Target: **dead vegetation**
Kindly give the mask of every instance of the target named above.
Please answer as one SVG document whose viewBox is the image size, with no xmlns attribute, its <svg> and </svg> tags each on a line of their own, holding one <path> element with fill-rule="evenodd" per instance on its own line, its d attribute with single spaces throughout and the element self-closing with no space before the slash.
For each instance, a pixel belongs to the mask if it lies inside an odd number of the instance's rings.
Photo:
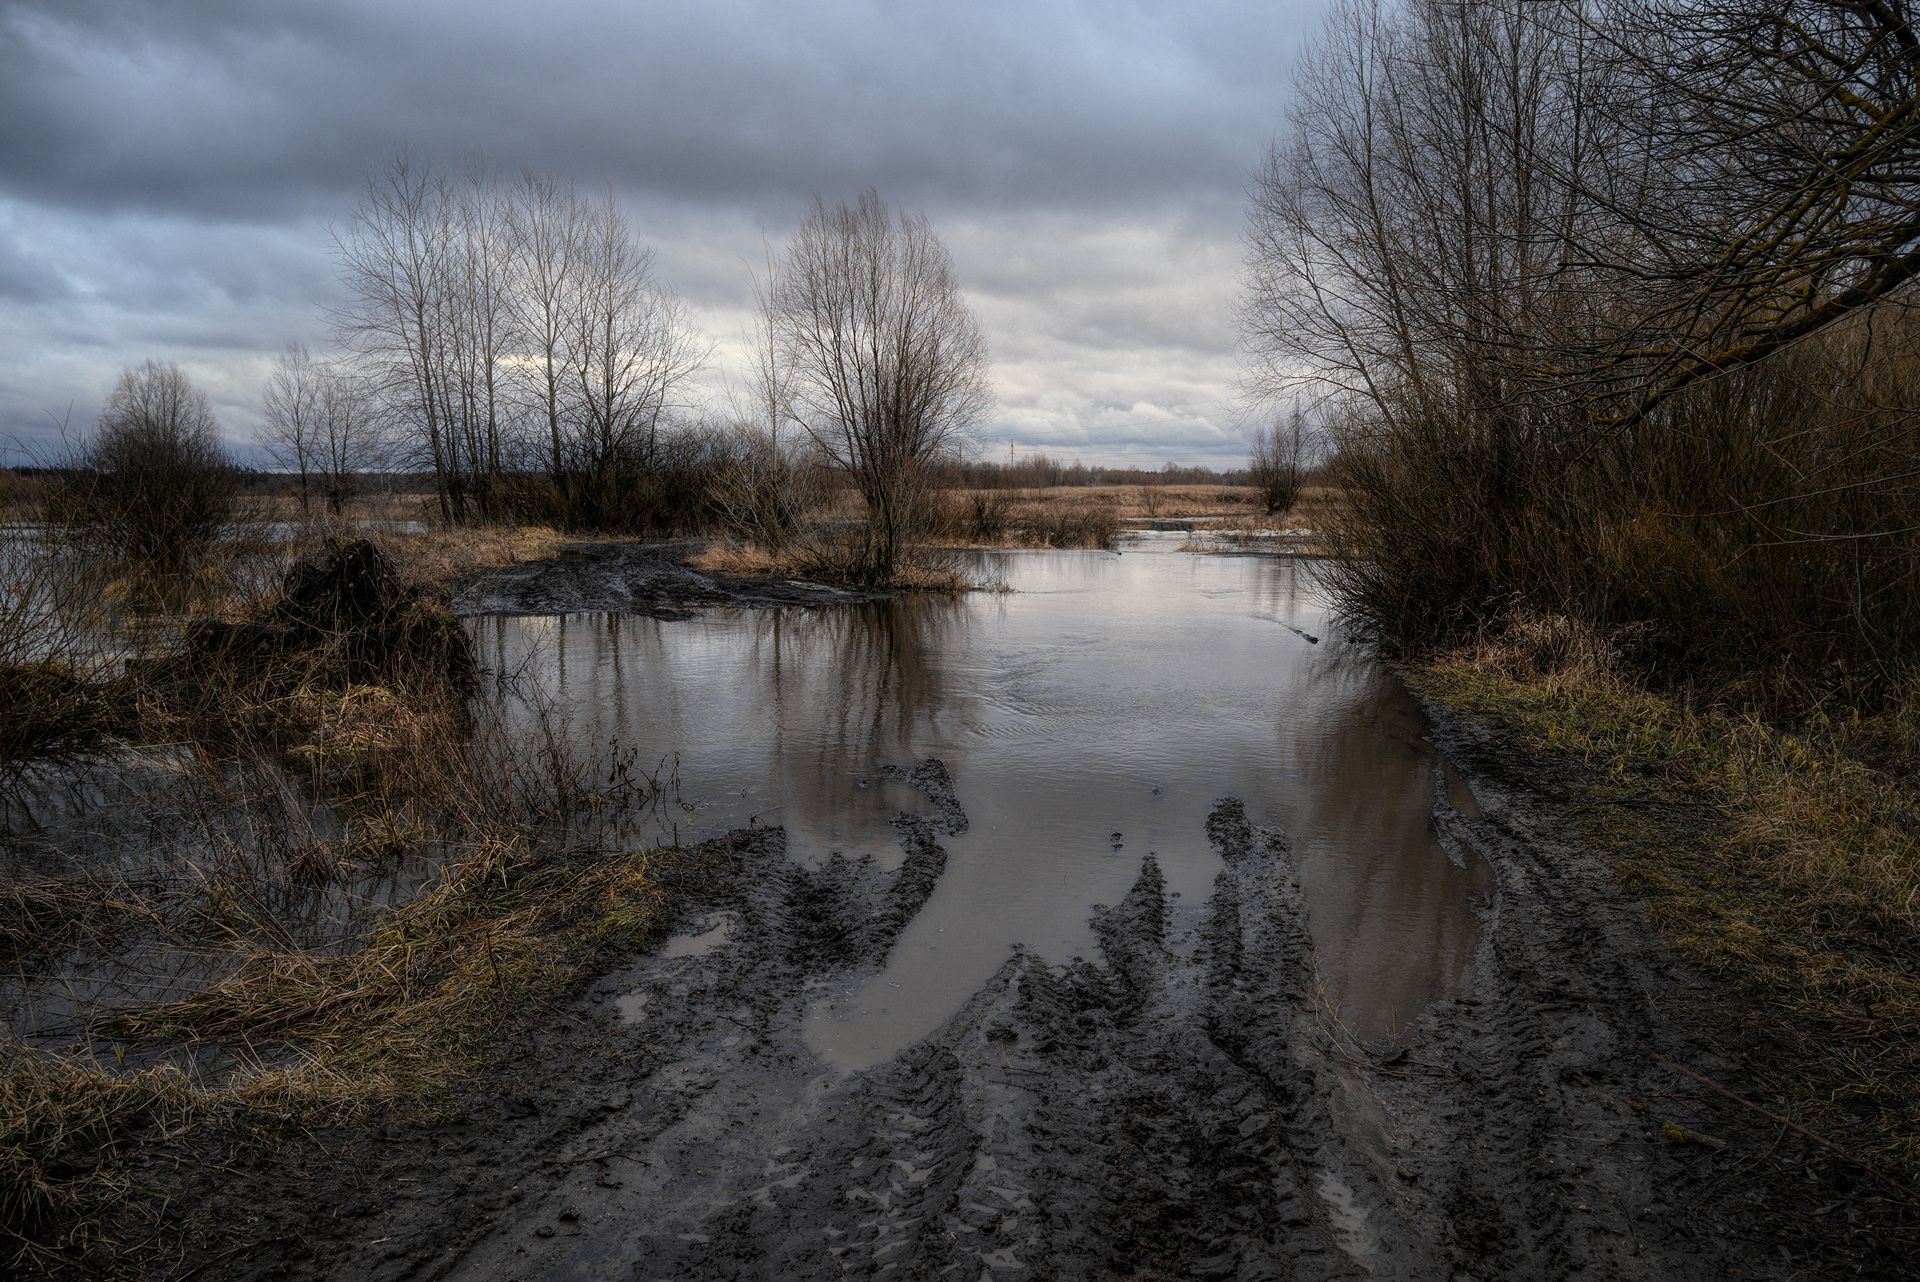
<svg viewBox="0 0 1920 1282">
<path fill-rule="evenodd" d="M 859 590 L 921 591 L 951 593 L 965 592 L 981 586 L 958 567 L 933 552 L 915 548 L 896 558 L 885 582 L 874 582 L 865 571 L 867 563 L 862 553 L 842 549 L 830 539 L 815 538 L 788 542 L 777 549 L 727 540 L 715 542 L 690 558 L 689 564 L 709 573 L 741 578 L 801 579 Z"/>
<path fill-rule="evenodd" d="M 1920 744 L 1912 701 L 1874 716 L 1850 715 L 1787 732 L 1736 706 L 1697 706 L 1624 679 L 1618 649 L 1562 617 L 1536 617 L 1412 670 L 1416 683 L 1442 702 L 1496 722 L 1529 748 L 1574 757 L 1596 777 L 1587 794 L 1588 835 L 1614 856 L 1621 882 L 1647 898 L 1649 919 L 1685 955 L 1743 988 L 1760 1007 L 1755 1026 L 1780 1049 L 1771 1063 L 1755 1065 L 1788 1100 L 1790 1117 L 1911 1181 L 1920 1168 L 1920 1109 L 1910 1087 L 1920 1070 L 1920 809 L 1911 763 Z"/>
<path fill-rule="evenodd" d="M 462 525 L 414 531 L 388 531 L 377 536 L 402 575 L 410 581 L 428 589 L 448 590 L 480 569 L 544 558 L 555 554 L 565 543 L 578 540 L 546 525 Z"/>
<path fill-rule="evenodd" d="M 1009 489 L 951 489 L 938 492 L 927 538 L 970 546 L 997 548 L 1112 548 L 1127 522 L 1204 518 L 1210 521 L 1256 521 L 1261 507 L 1260 491 L 1248 485 L 1150 484 L 1120 486 L 1067 486 Z"/>
<path fill-rule="evenodd" d="M 500 700 L 471 700 L 479 683 L 468 641 L 439 594 L 405 580 L 372 541 L 333 539 L 287 569 L 276 592 L 150 636 L 121 674 L 69 680 L 111 702 L 117 717 L 74 768 L 75 798 L 6 837 L 9 884 L 0 899 L 0 948 L 10 965 L 0 1139 L 0 1254 L 8 1268 L 36 1275 L 136 1272 L 168 1241 L 164 1199 L 187 1167 L 228 1145 L 261 1143 L 288 1127 L 425 1104 L 481 1065 L 496 1032 L 541 994 L 563 990 L 611 950 L 642 946 L 665 928 L 675 886 L 725 873 L 728 846 L 654 850 L 631 836 L 663 788 L 616 745 L 588 760 L 569 748 L 538 705 L 508 717 Z"/>
</svg>

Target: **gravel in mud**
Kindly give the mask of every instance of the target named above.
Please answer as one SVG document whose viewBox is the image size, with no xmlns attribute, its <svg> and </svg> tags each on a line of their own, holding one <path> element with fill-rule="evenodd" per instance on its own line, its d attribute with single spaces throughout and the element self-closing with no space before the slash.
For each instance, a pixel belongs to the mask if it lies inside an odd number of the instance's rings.
<svg viewBox="0 0 1920 1282">
<path fill-rule="evenodd" d="M 1056 966 L 1019 951 L 934 1034 L 876 1069 L 835 1076 L 800 1037 L 806 1009 L 830 984 L 874 970 L 942 875 L 945 838 L 965 829 L 965 789 L 935 760 L 902 771 L 926 801 L 894 822 L 904 856 L 897 867 L 836 857 L 813 869 L 789 860 L 777 828 L 735 834 L 739 873 L 722 897 L 688 906 L 685 927 L 702 945 L 634 959 L 531 1032 L 460 1121 L 329 1135 L 219 1187 L 203 1218 L 221 1229 L 198 1259 L 212 1276 L 329 1278 L 726 1279 L 1640 1279 L 1901 1277 L 1875 1186 L 1828 1157 L 1654 1062 L 1630 1038 L 1737 1087 L 1734 1012 L 1664 953 L 1593 857 L 1567 839 L 1568 812 L 1536 767 L 1441 721 L 1437 739 L 1474 788 L 1480 815 L 1459 814 L 1436 788 L 1436 828 L 1459 859 L 1488 859 L 1498 876 L 1471 995 L 1436 1007 L 1390 1055 L 1354 1046 L 1315 997 L 1312 953 L 1285 834 L 1251 825 L 1239 801 L 1221 800 L 1206 828 L 1225 865 L 1205 903 L 1170 896 L 1151 856 L 1121 903 L 1096 912 L 1097 955 Z"/>
<path fill-rule="evenodd" d="M 751 607 L 844 605 L 879 598 L 805 580 L 751 579 L 705 573 L 685 563 L 704 544 L 607 542 L 569 545 L 554 557 L 486 570 L 464 584 L 454 597 L 454 611 L 459 614 L 547 615 L 586 612 L 628 613 L 663 619 L 686 619 L 696 607 L 721 606 Z"/>
</svg>

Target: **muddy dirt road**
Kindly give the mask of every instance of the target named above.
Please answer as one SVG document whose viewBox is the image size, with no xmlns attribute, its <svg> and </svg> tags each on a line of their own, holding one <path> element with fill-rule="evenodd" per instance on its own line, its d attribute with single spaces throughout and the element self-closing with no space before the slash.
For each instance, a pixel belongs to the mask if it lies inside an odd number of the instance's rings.
<svg viewBox="0 0 1920 1282">
<path fill-rule="evenodd" d="M 574 1003 L 526 1019 L 497 1079 L 448 1121 L 327 1135 L 219 1184 L 203 1214 L 202 1276 L 413 1279 L 1204 1279 L 1661 1279 L 1907 1277 L 1906 1263 L 1862 1226 L 1882 1204 L 1865 1178 L 1655 1061 L 1640 1044 L 1737 1088 L 1751 1088 L 1739 1009 L 1669 957 L 1595 858 L 1571 839 L 1569 781 L 1435 714 L 1414 767 L 1423 851 L 1470 880 L 1468 957 L 1448 974 L 1395 985 L 1379 977 L 1452 966 L 1458 928 L 1383 936 L 1362 966 L 1332 946 L 1366 903 L 1412 913 L 1407 900 L 1344 898 L 1331 880 L 1326 832 L 1365 818 L 1364 789 L 1340 807 L 1347 821 L 1226 790 L 1172 816 L 1150 844 L 1055 800 L 1105 839 L 1102 907 L 1050 899 L 1086 927 L 1040 946 L 1005 948 L 989 913 L 947 919 L 988 942 L 925 953 L 902 943 L 941 914 L 965 862 L 1019 844 L 1020 831 L 981 821 L 1007 808 L 987 759 L 900 755 L 873 767 L 889 847 L 819 850 L 818 816 L 795 804 L 788 823 L 737 827 L 727 889 L 686 905 L 668 946 L 604 976 Z M 921 997 L 852 1049 L 822 1032 L 822 1010 L 893 983 Z M 1405 1004 L 1418 1008 L 1387 1035 L 1355 1035 L 1334 1012 Z M 1067 876 L 1080 864 L 1048 864 L 1051 841 L 1033 841 L 1028 863 Z M 1203 761 L 1179 785 L 1234 776 Z"/>
</svg>

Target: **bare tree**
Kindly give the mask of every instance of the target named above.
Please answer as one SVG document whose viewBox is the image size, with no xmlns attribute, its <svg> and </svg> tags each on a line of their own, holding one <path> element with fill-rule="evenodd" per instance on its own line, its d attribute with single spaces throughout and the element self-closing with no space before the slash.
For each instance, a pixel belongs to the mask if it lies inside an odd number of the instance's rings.
<svg viewBox="0 0 1920 1282">
<path fill-rule="evenodd" d="M 331 513 L 340 516 L 361 472 L 383 465 L 385 443 L 377 397 L 366 378 L 339 365 L 316 360 L 304 344 L 291 344 L 277 359 L 264 397 L 265 415 L 259 441 L 279 465 L 297 473 L 303 514 L 310 511 L 310 490 L 317 485 Z"/>
<path fill-rule="evenodd" d="M 340 516 L 365 474 L 386 465 L 387 438 L 380 403 L 365 378 L 349 370 L 329 366 L 323 373 L 317 407 L 314 437 L 314 473 L 332 515 Z"/>
<path fill-rule="evenodd" d="M 601 524 L 610 518 L 622 474 L 657 461 L 661 429 L 678 408 L 689 378 L 705 362 L 710 348 L 687 324 L 679 299 L 655 279 L 652 250 L 639 241 L 609 194 L 604 202 L 584 211 L 575 285 L 563 347 L 577 422 L 567 448 L 570 469 L 586 492 L 580 497 Z"/>
<path fill-rule="evenodd" d="M 504 471 L 502 366 L 513 348 L 512 316 L 507 305 L 507 241 L 502 210 L 489 185 L 476 174 L 460 183 L 401 157 L 371 180 L 349 226 L 334 232 L 335 251 L 351 300 L 335 318 L 342 338 L 357 357 L 372 386 L 388 400 L 395 418 L 414 427 L 413 455 L 432 468 L 444 519 L 494 516 L 499 479 Z"/>
<path fill-rule="evenodd" d="M 1434 511 L 1422 527 L 1433 544 L 1411 557 L 1445 567 L 1432 576 L 1435 616 L 1450 618 L 1512 595 L 1507 570 L 1518 555 L 1516 517 L 1534 497 L 1533 474 L 1580 448 L 1592 425 L 1548 371 L 1594 328 L 1599 308 L 1584 250 L 1606 218 L 1583 190 L 1610 181 L 1623 193 L 1641 174 L 1602 179 L 1611 141 L 1593 104 L 1611 91 L 1616 68 L 1592 56 L 1599 38 L 1582 18 L 1588 0 L 1337 0 L 1323 34 L 1302 60 L 1284 134 L 1269 151 L 1253 192 L 1242 324 L 1253 391 L 1276 398 L 1311 388 L 1342 422 L 1344 458 L 1419 460 L 1420 493 L 1389 495 L 1410 473 L 1381 471 L 1381 519 L 1412 518 L 1414 498 L 1457 503 L 1474 515 L 1482 537 L 1472 558 L 1448 554 L 1457 519 Z M 1339 572 L 1359 577 L 1393 573 L 1393 560 L 1355 550 Z M 1404 602 L 1408 593 L 1368 583 L 1356 592 Z"/>
<path fill-rule="evenodd" d="M 1289 511 L 1297 500 L 1311 462 L 1311 435 L 1302 410 L 1296 406 L 1285 415 L 1254 428 L 1249 469 L 1254 483 L 1261 492 L 1269 516 Z"/>
<path fill-rule="evenodd" d="M 768 548 L 781 549 L 800 528 L 806 515 L 821 499 L 816 449 L 791 419 L 788 411 L 790 372 L 780 361 L 773 340 L 775 323 L 768 283 L 775 275 L 769 262 L 765 280 L 755 279 L 755 327 L 747 347 L 754 361 L 743 383 L 729 386 L 730 413 L 725 425 L 728 453 L 713 497 L 730 531 Z"/>
<path fill-rule="evenodd" d="M 506 199 L 506 227 L 511 246 L 509 303 L 514 313 L 522 358 L 517 364 L 525 399 L 544 432 L 545 466 L 557 487 L 565 485 L 567 464 L 563 439 L 570 427 L 575 392 L 568 371 L 568 347 L 576 328 L 573 317 L 580 300 L 588 216 L 575 190 L 543 175 L 524 174 Z"/>
<path fill-rule="evenodd" d="M 1605 102 L 1613 153 L 1604 170 L 1566 177 L 1581 197 L 1605 212 L 1604 235 L 1583 237 L 1580 248 L 1619 305 L 1571 369 L 1583 391 L 1611 421 L 1636 417 L 1685 386 L 1754 362 L 1900 290 L 1920 274 L 1920 37 L 1914 0 L 1600 0 L 1587 20 L 1622 87 Z M 1620 189 L 1619 174 L 1651 174 Z"/>
<path fill-rule="evenodd" d="M 984 335 L 961 295 L 949 253 L 921 214 L 894 214 L 871 189 L 853 204 L 830 208 L 818 199 L 786 248 L 771 286 L 770 343 L 784 378 L 786 411 L 863 495 L 869 510 L 868 570 L 879 580 L 890 578 L 917 515 L 930 465 L 990 404 Z"/>
<path fill-rule="evenodd" d="M 449 253 L 442 184 L 403 156 L 371 179 L 349 226 L 333 231 L 335 253 L 351 300 L 335 317 L 342 337 L 356 353 L 373 384 L 392 403 L 397 417 L 411 423 L 417 435 L 412 454 L 432 469 L 443 520 L 464 519 L 467 486 L 453 423 L 449 421 L 446 348 L 452 341 L 444 323 Z"/>
<path fill-rule="evenodd" d="M 1517 611 L 1547 611 L 1665 643 L 1668 672 L 1703 664 L 1775 664 L 1787 652 L 1849 691 L 1902 689 L 1920 618 L 1912 556 L 1915 417 L 1907 390 L 1920 335 L 1906 315 L 1920 271 L 1920 45 L 1912 0 L 1340 0 L 1294 79 L 1296 96 L 1253 189 L 1243 322 L 1252 392 L 1285 395 L 1308 387 L 1323 403 L 1343 502 L 1332 517 L 1330 577 L 1349 611 L 1377 625 L 1387 643 L 1419 647 L 1497 628 Z"/>
<path fill-rule="evenodd" d="M 449 257 L 447 284 L 441 295 L 442 324 L 449 339 L 441 345 L 449 373 L 440 382 L 447 399 L 443 415 L 451 425 L 479 517 L 487 520 L 497 516 L 500 483 L 504 473 L 503 441 L 505 401 L 502 372 L 505 359 L 514 349 L 514 315 L 508 301 L 510 280 L 508 261 L 510 245 L 503 203 L 485 174 L 476 168 L 459 181 L 440 180 L 439 205 Z"/>
<path fill-rule="evenodd" d="M 304 344 L 292 343 L 276 358 L 263 399 L 263 420 L 257 441 L 278 466 L 296 473 L 302 514 L 309 512 L 309 485 L 318 447 L 316 436 L 324 374 Z"/>
</svg>

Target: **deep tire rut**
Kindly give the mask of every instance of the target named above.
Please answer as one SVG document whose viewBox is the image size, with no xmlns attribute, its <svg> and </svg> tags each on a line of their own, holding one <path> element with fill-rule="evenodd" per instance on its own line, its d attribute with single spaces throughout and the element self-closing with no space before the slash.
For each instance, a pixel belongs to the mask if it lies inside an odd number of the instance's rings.
<svg viewBox="0 0 1920 1282">
<path fill-rule="evenodd" d="M 1224 866 L 1205 904 L 1174 899 L 1151 855 L 1121 902 L 1093 914 L 1097 956 L 1058 965 L 1019 951 L 934 1034 L 874 1069 L 838 1076 L 805 1047 L 800 1028 L 823 991 L 875 971 L 941 879 L 948 839 L 968 823 L 946 766 L 930 760 L 888 773 L 919 790 L 926 808 L 897 818 L 898 865 L 834 856 L 815 868 L 791 862 L 778 829 L 735 834 L 740 863 L 729 893 L 688 908 L 690 922 L 731 913 L 735 927 L 704 955 L 640 957 L 608 977 L 514 1066 L 519 1076 L 465 1119 L 314 1167 L 348 1213 L 321 1224 L 310 1203 L 261 1214 L 273 1191 L 235 1192 L 263 1245 L 232 1276 L 505 1279 L 940 1279 L 1033 1282 L 1080 1279 L 1656 1279 L 1899 1276 L 1873 1245 L 1760 1214 L 1793 1179 L 1824 1196 L 1852 1188 L 1844 1174 L 1813 1163 L 1780 1174 L 1777 1137 L 1664 1074 L 1623 1040 L 1661 1030 L 1670 1049 L 1722 1072 L 1697 983 L 1666 956 L 1590 856 L 1560 836 L 1562 816 L 1509 784 L 1491 747 L 1454 732 L 1447 750 L 1471 776 L 1485 814 L 1468 820 L 1436 789 L 1435 826 L 1451 858 L 1488 860 L 1498 877 L 1469 996 L 1431 1009 L 1403 1046 L 1386 1057 L 1353 1044 L 1317 997 L 1309 924 L 1285 835 L 1253 825 L 1238 800 L 1219 801 L 1206 825 Z M 1633 1101 L 1656 1100 L 1727 1144 L 1719 1152 L 1674 1145 Z M 1674 1040 L 1676 1014 L 1698 1035 Z"/>
</svg>

